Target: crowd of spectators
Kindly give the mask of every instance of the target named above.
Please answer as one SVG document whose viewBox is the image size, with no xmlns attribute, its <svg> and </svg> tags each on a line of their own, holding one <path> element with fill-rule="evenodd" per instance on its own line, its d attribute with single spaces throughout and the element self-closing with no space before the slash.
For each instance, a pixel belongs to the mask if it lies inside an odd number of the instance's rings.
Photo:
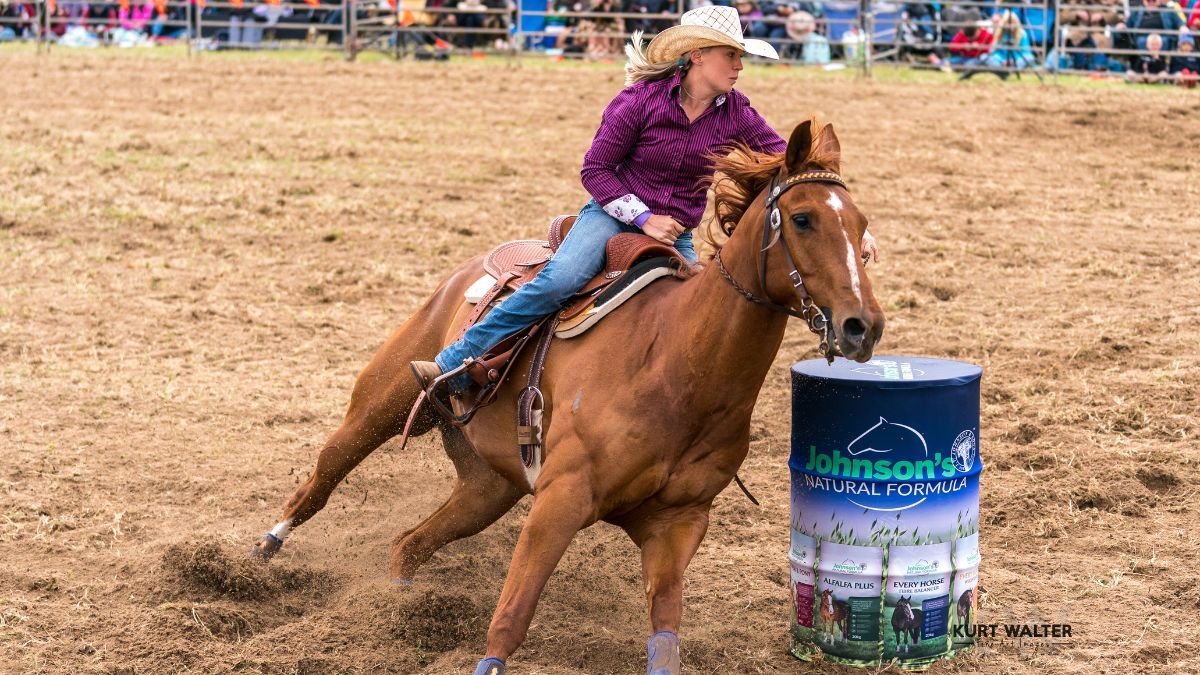
<svg viewBox="0 0 1200 675">
<path fill-rule="evenodd" d="M 874 42 L 875 54 L 950 69 L 1016 70 L 1038 68 L 1126 73 L 1137 81 L 1194 81 L 1196 61 L 1192 31 L 1200 30 L 1200 0 L 1069 0 L 1075 4 L 1060 2 L 1062 17 L 1055 17 L 1054 2 L 1007 0 L 1001 3 L 875 2 Z M 811 64 L 825 64 L 838 59 L 851 62 L 861 58 L 867 38 L 858 28 L 859 0 L 686 0 L 683 10 L 702 4 L 728 4 L 737 8 L 745 35 L 771 41 L 785 59 Z M 618 56 L 624 36 L 641 29 L 651 34 L 669 25 L 671 20 L 655 19 L 655 15 L 675 16 L 681 7 L 673 0 L 548 0 L 547 47 L 597 58 Z M 1055 50 L 1057 33 L 1061 32 L 1061 49 Z M 569 13 L 592 13 L 587 17 L 573 16 Z"/>
<path fill-rule="evenodd" d="M 172 39 L 185 32 L 182 27 L 170 28 L 171 19 L 182 19 L 182 13 L 159 5 L 152 0 L 131 0 L 127 3 L 109 2 L 90 3 L 66 1 L 55 3 L 49 8 L 50 15 L 47 30 L 45 18 L 39 13 L 46 10 L 46 5 L 23 1 L 0 0 L 0 41 L 35 38 L 40 30 L 47 33 L 46 37 L 68 43 L 78 43 L 82 46 L 95 46 L 102 42 L 130 46 L 137 44 L 150 44 L 157 40 Z"/>
<path fill-rule="evenodd" d="M 65 0 L 33 3 L 27 0 L 0 0 L 0 41 L 35 39 L 38 35 L 66 46 L 93 47 L 103 45 L 130 46 L 148 46 L 187 37 L 189 30 L 189 5 L 177 0 L 80 1 Z M 229 47 L 259 47 L 265 40 L 303 40 L 312 36 L 312 24 L 335 24 L 329 34 L 331 39 L 340 39 L 341 12 L 334 3 L 324 0 L 325 5 L 298 10 L 293 3 L 244 0 L 239 6 L 225 1 L 218 7 L 198 0 L 186 0 L 192 4 L 191 31 L 194 36 L 209 43 Z"/>
<path fill-rule="evenodd" d="M 1198 68 L 1194 32 L 1200 30 L 1200 0 L 1058 0 L 1059 16 L 1043 0 L 1007 1 L 996 5 L 875 1 L 872 39 L 876 54 L 951 69 L 1017 70 L 1039 67 L 1124 74 L 1130 81 L 1196 83 Z M 786 60 L 819 65 L 840 59 L 850 63 L 862 58 L 868 38 L 858 27 L 859 0 L 684 0 L 682 8 L 678 0 L 545 0 L 544 12 L 524 1 L 524 15 L 540 15 L 541 23 L 520 29 L 532 35 L 525 46 L 596 59 L 619 59 L 626 36 L 639 30 L 651 35 L 673 24 L 680 10 L 704 4 L 728 4 L 737 8 L 745 35 L 770 41 Z M 420 39 L 472 49 L 506 44 L 516 19 L 516 0 L 380 0 L 359 5 L 360 19 L 386 15 Z M 173 39 L 186 35 L 185 4 L 160 0 L 131 0 L 113 3 L 60 1 L 53 9 L 48 37 L 128 45 Z M 288 4 L 247 1 L 240 7 L 195 6 L 204 17 L 204 37 L 232 46 L 258 46 L 263 40 L 312 38 L 311 24 L 322 24 L 330 42 L 338 42 L 344 18 L 336 2 L 325 0 L 305 13 Z M 27 0 L 0 0 L 0 40 L 33 37 L 39 6 Z"/>
<path fill-rule="evenodd" d="M 1063 4 L 1062 39 L 1062 55 L 1052 55 L 1051 66 L 1084 71 L 1124 73 L 1131 82 L 1169 83 L 1174 82 L 1190 87 L 1195 86 L 1197 79 L 1197 62 L 1194 53 L 1195 32 L 1200 30 L 1200 0 L 1131 0 L 1128 8 L 1115 0 L 1091 0 L 1090 4 L 1082 7 L 1071 4 Z"/>
</svg>

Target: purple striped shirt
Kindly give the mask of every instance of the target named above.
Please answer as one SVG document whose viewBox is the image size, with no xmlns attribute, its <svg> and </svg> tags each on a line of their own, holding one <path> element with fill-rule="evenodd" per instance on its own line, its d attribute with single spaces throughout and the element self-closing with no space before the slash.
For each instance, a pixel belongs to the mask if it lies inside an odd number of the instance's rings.
<svg viewBox="0 0 1200 675">
<path fill-rule="evenodd" d="M 678 71 L 673 77 L 651 82 L 643 81 L 623 89 L 605 109 L 600 127 L 584 159 L 581 176 L 583 186 L 608 213 L 622 222 L 642 224 L 649 213 L 670 216 L 689 229 L 699 225 L 706 203 L 706 194 L 697 184 L 699 180 L 712 174 L 712 164 L 703 156 L 733 142 L 740 142 L 757 151 L 776 153 L 785 150 L 786 143 L 751 106 L 747 97 L 735 89 L 720 97 L 691 123 L 677 100 L 681 78 Z"/>
</svg>

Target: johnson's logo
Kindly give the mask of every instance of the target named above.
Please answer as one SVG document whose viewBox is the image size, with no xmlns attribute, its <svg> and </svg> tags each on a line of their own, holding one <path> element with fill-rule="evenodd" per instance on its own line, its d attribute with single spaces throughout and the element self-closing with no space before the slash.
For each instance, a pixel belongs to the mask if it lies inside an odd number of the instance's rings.
<svg viewBox="0 0 1200 675">
<path fill-rule="evenodd" d="M 951 457 L 945 457 L 939 452 L 929 458 L 929 450 L 923 435 L 911 426 L 890 422 L 881 416 L 878 422 L 849 443 L 844 457 L 838 449 L 829 454 L 818 454 L 816 445 L 810 445 L 810 455 L 805 469 L 820 475 L 843 478 L 887 480 L 937 480 L 954 477 L 957 471 Z M 923 456 L 927 458 L 922 460 L 893 460 L 874 457 L 892 453 L 897 451 L 906 456 Z"/>
<path fill-rule="evenodd" d="M 859 574 L 865 571 L 867 566 L 866 562 L 860 563 L 856 562 L 850 559 L 846 559 L 841 562 L 834 563 L 833 570 L 838 572 Z"/>
<path fill-rule="evenodd" d="M 937 573 L 939 570 L 939 562 L 922 559 L 918 561 L 908 564 L 906 568 L 906 574 L 924 574 Z"/>
<path fill-rule="evenodd" d="M 814 445 L 810 445 L 807 461 L 803 469 L 805 484 L 809 487 L 845 495 L 848 502 L 864 509 L 885 512 L 900 511 L 916 507 L 932 496 L 957 492 L 965 488 L 968 480 L 966 474 L 975 463 L 974 433 L 960 434 L 955 447 L 956 454 L 931 453 L 924 435 L 914 427 L 879 417 L 877 421 L 847 444 L 845 450 L 821 451 Z"/>
</svg>

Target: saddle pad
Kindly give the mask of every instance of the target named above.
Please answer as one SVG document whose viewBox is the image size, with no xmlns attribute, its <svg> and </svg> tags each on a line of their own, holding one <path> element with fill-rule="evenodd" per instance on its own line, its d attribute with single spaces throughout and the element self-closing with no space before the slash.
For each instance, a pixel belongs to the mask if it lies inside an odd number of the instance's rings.
<svg viewBox="0 0 1200 675">
<path fill-rule="evenodd" d="M 554 336 L 561 338 L 573 338 L 585 332 L 607 315 L 652 282 L 665 276 L 677 276 L 678 262 L 673 258 L 664 256 L 645 260 L 637 264 L 619 280 L 603 290 L 587 308 L 568 319 L 560 321 Z"/>
<path fill-rule="evenodd" d="M 473 305 L 481 301 L 496 282 L 496 278 L 489 274 L 485 273 L 467 289 L 464 295 L 466 302 Z"/>
</svg>

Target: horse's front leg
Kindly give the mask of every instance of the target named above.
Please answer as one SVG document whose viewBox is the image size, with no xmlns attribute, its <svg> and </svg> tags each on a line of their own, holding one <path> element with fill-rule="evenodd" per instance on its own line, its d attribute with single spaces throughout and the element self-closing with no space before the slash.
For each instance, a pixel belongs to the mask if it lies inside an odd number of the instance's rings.
<svg viewBox="0 0 1200 675">
<path fill-rule="evenodd" d="M 648 664 L 647 669 L 648 675 L 677 675 L 680 671 L 679 640 L 678 634 L 683 612 L 683 587 L 685 571 L 706 533 L 709 520 L 710 503 L 663 511 L 625 529 L 641 549 L 643 574 L 646 586 L 651 636 L 647 648 Z"/>
<path fill-rule="evenodd" d="M 582 470 L 548 479 L 545 474 L 535 494 L 532 507 L 517 542 L 502 592 L 488 630 L 486 656 L 475 672 L 490 675 L 503 675 L 505 661 L 518 648 L 525 638 L 540 596 L 548 579 L 577 532 L 595 522 L 598 516 L 598 507 L 593 486 Z"/>
</svg>

